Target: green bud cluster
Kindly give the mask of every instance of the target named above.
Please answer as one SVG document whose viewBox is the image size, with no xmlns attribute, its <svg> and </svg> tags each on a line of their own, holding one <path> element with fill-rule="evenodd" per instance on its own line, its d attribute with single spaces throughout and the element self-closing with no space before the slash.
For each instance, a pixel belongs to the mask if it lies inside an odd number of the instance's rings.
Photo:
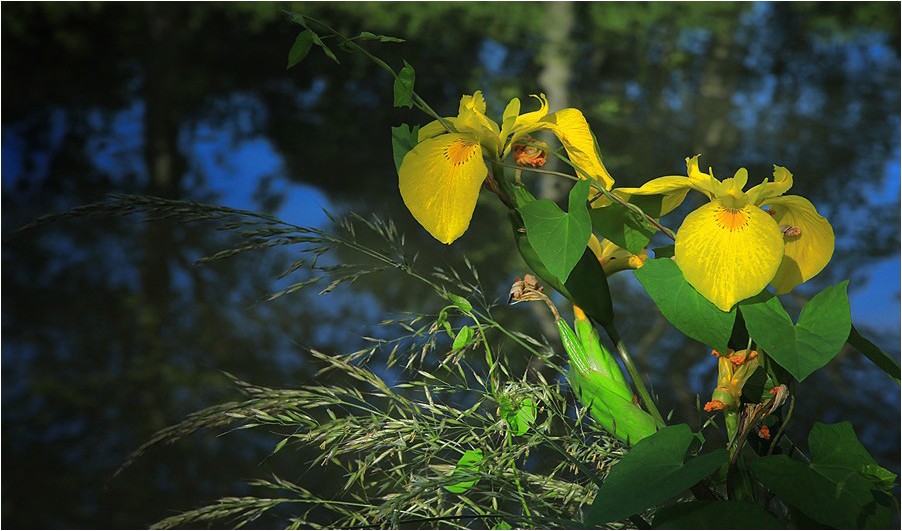
<svg viewBox="0 0 902 531">
<path fill-rule="evenodd" d="M 576 332 L 562 319 L 557 319 L 556 324 L 570 361 L 569 378 L 570 384 L 578 398 L 589 410 L 590 415 L 608 431 L 624 443 L 633 444 L 657 431 L 659 426 L 651 415 L 640 408 L 618 364 L 611 354 L 602 344 L 595 328 L 579 308 L 575 308 L 576 317 L 574 323 Z"/>
</svg>

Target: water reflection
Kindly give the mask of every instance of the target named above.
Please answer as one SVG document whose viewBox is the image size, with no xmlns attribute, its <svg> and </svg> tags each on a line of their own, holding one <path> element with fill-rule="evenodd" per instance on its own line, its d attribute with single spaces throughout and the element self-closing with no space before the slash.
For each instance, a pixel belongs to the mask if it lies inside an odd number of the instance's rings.
<svg viewBox="0 0 902 531">
<path fill-rule="evenodd" d="M 152 453 L 105 490 L 110 473 L 151 433 L 194 410 L 235 396 L 221 369 L 260 384 L 302 386 L 313 376 L 303 348 L 349 351 L 390 332 L 376 325 L 388 313 L 430 309 L 428 292 L 386 272 L 321 298 L 305 291 L 267 303 L 264 296 L 304 276 L 273 281 L 298 256 L 280 252 L 251 254 L 202 268 L 192 261 L 227 245 L 226 236 L 204 227 L 101 218 L 65 221 L 21 236 L 11 231 L 39 215 L 95 201 L 112 191 L 146 193 L 266 210 L 300 226 L 325 224 L 324 212 L 375 211 L 396 221 L 426 269 L 471 256 L 490 295 L 503 295 L 511 277 L 523 267 L 512 251 L 503 212 L 481 203 L 471 232 L 449 252 L 417 227 L 398 199 L 388 127 L 423 118 L 389 106 L 390 79 L 358 58 L 347 58 L 340 67 L 317 55 L 286 74 L 282 61 L 296 31 L 267 6 L 182 5 L 168 12 L 151 6 L 106 5 L 84 10 L 26 4 L 3 7 L 5 89 L 2 156 L 4 261 L 3 384 L 3 525 L 47 527 L 144 526 L 176 510 L 242 491 L 241 480 L 274 471 L 302 476 L 304 464 L 264 459 L 274 441 L 250 434 L 196 437 Z M 576 5 L 575 50 L 558 58 L 576 74 L 564 97 L 585 110 L 599 134 L 610 169 L 623 185 L 683 169 L 683 157 L 699 152 L 721 177 L 742 165 L 763 176 L 775 162 L 792 168 L 797 178 L 793 191 L 810 197 L 833 222 L 840 241 L 833 265 L 804 291 L 805 295 L 850 276 L 855 322 L 899 356 L 899 33 L 865 16 L 851 18 L 784 4 L 715 5 Z M 461 93 L 483 88 L 498 113 L 505 99 L 547 89 L 536 87 L 543 4 L 470 5 L 397 5 L 392 17 L 379 5 L 305 5 L 350 33 L 363 29 L 408 37 L 409 45 L 383 48 L 393 64 L 404 57 L 417 67 L 418 87 L 441 112 L 453 112 Z M 797 418 L 827 422 L 849 418 L 880 461 L 899 471 L 898 388 L 853 353 L 846 353 L 807 386 Z M 696 394 L 708 395 L 715 369 L 703 346 L 681 339 L 654 311 L 630 276 L 613 280 L 624 335 L 631 339 L 666 408 L 693 420 Z M 138 28 L 136 34 L 172 42 L 154 49 L 112 23 Z M 855 13 L 886 10 L 898 21 L 898 6 L 866 4 Z M 512 309 L 507 316 L 534 328 L 532 313 Z M 454 34 L 441 30 L 450 11 L 462 21 Z M 844 27 L 842 20 L 864 20 L 868 24 Z M 474 62 L 460 70 L 462 56 Z M 513 35 L 510 20 L 522 25 Z"/>
</svg>

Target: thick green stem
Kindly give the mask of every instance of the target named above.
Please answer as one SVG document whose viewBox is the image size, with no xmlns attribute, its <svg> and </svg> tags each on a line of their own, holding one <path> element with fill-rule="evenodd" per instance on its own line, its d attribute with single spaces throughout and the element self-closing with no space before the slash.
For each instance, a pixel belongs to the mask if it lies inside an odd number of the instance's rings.
<svg viewBox="0 0 902 531">
<path fill-rule="evenodd" d="M 615 346 L 633 383 L 642 406 L 653 416 L 656 421 L 663 425 L 665 424 L 664 420 L 659 411 L 633 361 L 615 326 L 611 323 L 603 326 Z"/>
</svg>

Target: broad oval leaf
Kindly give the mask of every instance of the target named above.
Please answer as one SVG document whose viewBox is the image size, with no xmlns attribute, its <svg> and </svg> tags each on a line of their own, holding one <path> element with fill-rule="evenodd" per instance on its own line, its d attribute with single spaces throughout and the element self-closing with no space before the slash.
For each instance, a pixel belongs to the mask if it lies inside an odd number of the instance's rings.
<svg viewBox="0 0 902 531">
<path fill-rule="evenodd" d="M 537 200 L 521 206 L 518 210 L 523 220 L 530 244 L 549 272 L 561 282 L 565 282 L 585 251 L 591 234 L 592 226 L 586 203 L 590 189 L 590 181 L 582 180 L 571 189 L 569 196 L 569 212 L 564 212 L 551 200 Z"/>
<path fill-rule="evenodd" d="M 656 433 L 640 441 L 614 466 L 601 486 L 590 510 L 587 524 L 599 525 L 631 516 L 641 512 L 685 491 L 728 462 L 728 452 L 722 448 L 700 456 L 687 459 L 687 453 L 695 436 L 686 424 L 664 427 Z"/>
<path fill-rule="evenodd" d="M 721 352 L 726 352 L 736 315 L 735 307 L 729 312 L 724 312 L 696 291 L 684 278 L 678 266 L 673 260 L 665 258 L 649 260 L 640 268 L 634 271 L 636 277 L 646 290 L 666 319 L 682 333 Z"/>
<path fill-rule="evenodd" d="M 739 304 L 749 333 L 753 340 L 781 366 L 800 381 L 827 363 L 839 353 L 849 336 L 851 328 L 851 313 L 846 292 L 848 281 L 844 281 L 821 292 L 811 299 L 803 308 L 797 324 L 793 325 L 792 321 L 777 297 L 767 292 Z"/>
</svg>

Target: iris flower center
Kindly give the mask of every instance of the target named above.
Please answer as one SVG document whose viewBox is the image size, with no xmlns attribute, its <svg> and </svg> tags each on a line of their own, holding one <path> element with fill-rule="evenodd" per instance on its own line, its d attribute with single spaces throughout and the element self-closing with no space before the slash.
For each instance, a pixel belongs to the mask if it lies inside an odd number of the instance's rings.
<svg viewBox="0 0 902 531">
<path fill-rule="evenodd" d="M 470 160 L 479 150 L 478 144 L 474 142 L 463 140 L 456 140 L 446 147 L 444 154 L 445 158 L 454 166 L 459 166 Z"/>
<path fill-rule="evenodd" d="M 720 208 L 715 211 L 715 218 L 718 226 L 731 232 L 744 229 L 748 224 L 748 215 L 746 211 L 741 209 Z"/>
</svg>

